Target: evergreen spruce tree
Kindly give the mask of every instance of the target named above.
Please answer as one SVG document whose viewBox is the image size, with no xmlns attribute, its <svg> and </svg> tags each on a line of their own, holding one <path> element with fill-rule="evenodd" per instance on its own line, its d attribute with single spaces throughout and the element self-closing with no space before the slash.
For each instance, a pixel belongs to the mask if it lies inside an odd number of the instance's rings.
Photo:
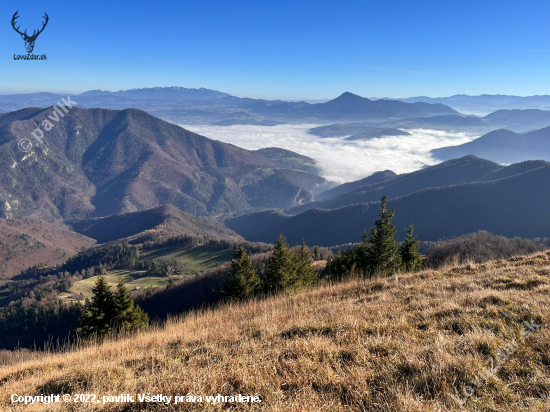
<svg viewBox="0 0 550 412">
<path fill-rule="evenodd" d="M 130 325 L 128 321 L 130 316 L 134 309 L 134 304 L 133 300 L 129 294 L 127 289 L 122 279 L 118 282 L 116 294 L 115 292 L 114 296 L 114 300 L 116 313 L 114 320 L 114 326 L 118 329 L 123 329 L 128 330 Z"/>
<path fill-rule="evenodd" d="M 340 279 L 345 276 L 356 273 L 358 271 L 364 271 L 358 268 L 358 262 L 361 260 L 358 258 L 359 248 L 353 248 L 349 250 L 339 250 L 337 254 L 333 258 L 329 257 L 327 260 L 327 265 L 329 276 L 333 279 Z"/>
<path fill-rule="evenodd" d="M 410 272 L 418 271 L 422 269 L 422 261 L 420 253 L 418 251 L 418 247 L 419 241 L 416 240 L 416 236 L 414 234 L 414 226 L 412 223 L 407 230 L 407 235 L 405 240 L 401 246 L 400 251 L 401 258 L 404 270 Z"/>
<path fill-rule="evenodd" d="M 295 280 L 295 286 L 300 287 L 305 287 L 310 286 L 316 283 L 318 279 L 318 273 L 313 269 L 312 265 L 312 261 L 309 250 L 304 240 L 301 245 L 297 247 L 294 253 Z"/>
<path fill-rule="evenodd" d="M 263 280 L 263 288 L 265 292 L 273 292 L 285 289 L 289 287 L 293 287 L 296 281 L 294 262 L 292 254 L 284 236 L 280 235 L 274 248 L 272 256 L 268 260 L 265 274 Z"/>
<path fill-rule="evenodd" d="M 78 330 L 84 337 L 94 335 L 99 337 L 108 333 L 121 331 L 132 332 L 149 327 L 149 319 L 147 314 L 141 310 L 139 306 L 135 305 L 129 293 L 122 280 L 118 283 L 116 293 L 113 293 L 104 276 L 99 276 L 93 289 L 92 288 L 93 296 L 91 300 L 87 300 L 84 308 L 79 318 L 80 326 Z"/>
<path fill-rule="evenodd" d="M 93 296 L 91 300 L 87 300 L 79 319 L 80 325 L 79 331 L 83 336 L 98 335 L 104 335 L 112 330 L 112 320 L 114 319 L 116 311 L 113 293 L 104 276 L 100 275 L 97 279 L 94 287 L 92 288 Z"/>
<path fill-rule="evenodd" d="M 354 267 L 353 269 L 360 273 L 364 274 L 370 272 L 370 258 L 369 251 L 371 246 L 367 230 L 364 230 L 362 235 L 360 244 L 354 249 L 350 249 L 348 257 L 352 259 L 355 263 Z"/>
<path fill-rule="evenodd" d="M 234 255 L 227 277 L 223 286 L 222 295 L 230 299 L 243 300 L 257 293 L 260 289 L 260 280 L 250 258 L 247 254 L 244 245 L 240 244 L 238 247 Z"/>
<path fill-rule="evenodd" d="M 368 239 L 368 247 L 365 253 L 367 272 L 373 275 L 375 274 L 383 276 L 387 276 L 396 272 L 401 267 L 401 259 L 398 248 L 398 242 L 395 236 L 397 230 L 392 221 L 395 212 L 394 209 L 387 209 L 387 195 L 381 197 L 381 205 L 379 215 L 379 219 L 376 220 L 374 226 L 370 231 Z"/>
<path fill-rule="evenodd" d="M 121 278 L 117 286 L 117 290 L 114 296 L 115 309 L 116 313 L 113 322 L 113 327 L 118 331 L 133 332 L 147 328 L 149 325 L 149 320 L 148 316 L 139 306 L 135 305 L 133 300 L 128 291 L 124 283 Z"/>
<path fill-rule="evenodd" d="M 139 305 L 135 305 L 133 310 L 129 316 L 129 325 L 130 323 L 129 331 L 134 332 L 140 330 L 144 330 L 149 328 L 150 322 L 149 316 L 143 311 Z"/>
</svg>

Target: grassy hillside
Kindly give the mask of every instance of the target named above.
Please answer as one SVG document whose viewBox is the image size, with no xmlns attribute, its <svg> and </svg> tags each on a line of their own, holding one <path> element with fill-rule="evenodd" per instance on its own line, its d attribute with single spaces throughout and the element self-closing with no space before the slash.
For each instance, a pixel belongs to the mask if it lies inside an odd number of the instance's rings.
<svg viewBox="0 0 550 412">
<path fill-rule="evenodd" d="M 232 248 L 225 249 L 206 245 L 201 245 L 197 246 L 191 245 L 177 245 L 146 250 L 141 253 L 142 258 L 169 262 L 170 261 L 175 261 L 182 272 L 186 274 L 200 272 L 209 269 L 214 266 L 232 259 L 234 252 Z"/>
<path fill-rule="evenodd" d="M 111 286 L 115 287 L 121 278 L 131 292 L 136 290 L 137 286 L 142 290 L 169 285 L 170 279 L 176 281 L 187 275 L 200 273 L 213 268 L 222 263 L 230 261 L 233 257 L 234 252 L 232 248 L 224 248 L 216 246 L 187 244 L 189 245 L 179 245 L 167 246 L 144 250 L 140 255 L 139 259 L 169 264 L 173 264 L 177 271 L 174 275 L 148 275 L 146 270 L 125 269 L 121 270 L 111 270 L 106 275 L 107 280 Z M 71 301 L 81 300 L 92 297 L 92 289 L 95 284 L 97 276 L 92 277 L 75 282 L 68 291 L 60 294 L 60 299 Z"/>
<path fill-rule="evenodd" d="M 134 290 L 136 286 L 142 286 L 145 282 L 149 285 L 160 286 L 162 281 L 163 280 L 159 277 L 156 283 L 151 277 L 143 278 L 144 271 L 113 270 L 107 273 L 105 276 L 110 286 L 115 287 L 121 278 L 125 282 L 129 290 Z M 92 297 L 92 289 L 97 279 L 97 275 L 89 278 L 78 281 L 73 284 L 68 292 L 60 293 L 59 298 L 63 300 L 72 301 L 81 300 Z M 164 280 L 167 284 L 169 278 L 164 276 Z M 75 299 L 79 294 L 82 299 Z"/>
<path fill-rule="evenodd" d="M 550 276 L 550 252 L 485 263 L 371 280 L 354 280 L 309 291 L 194 313 L 150 333 L 58 355 L 49 355 L 0 369 L 0 408 L 12 408 L 11 394 L 27 395 L 69 393 L 93 393 L 100 396 L 144 393 L 172 395 L 259 395 L 262 401 L 258 409 L 269 411 L 358 411 L 547 411 L 550 389 Z M 151 410 L 253 410 L 248 404 L 220 404 L 193 403 L 185 405 L 131 404 L 94 405 L 62 403 L 29 407 L 32 411 L 107 410 L 112 411 Z M 499 351 L 516 341 L 515 348 L 487 383 L 476 377 L 490 359 L 500 359 Z M 523 342 L 521 332 L 525 321 L 541 325 Z M 451 395 L 463 399 L 464 385 L 474 385 L 473 393 L 460 408 Z"/>
</svg>

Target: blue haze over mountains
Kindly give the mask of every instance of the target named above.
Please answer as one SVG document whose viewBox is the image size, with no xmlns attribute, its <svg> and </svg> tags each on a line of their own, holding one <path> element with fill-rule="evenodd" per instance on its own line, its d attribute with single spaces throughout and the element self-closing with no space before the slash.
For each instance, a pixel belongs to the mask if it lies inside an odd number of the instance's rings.
<svg viewBox="0 0 550 412">
<path fill-rule="evenodd" d="M 399 224 L 418 223 L 420 235 L 429 240 L 484 229 L 511 236 L 544 236 L 550 223 L 538 205 L 548 204 L 544 194 L 549 192 L 550 130 L 550 111 L 537 108 L 522 109 L 510 108 L 512 104 L 543 104 L 547 96 L 517 99 L 505 96 L 405 100 L 367 99 L 349 92 L 323 103 L 272 101 L 237 97 L 215 90 L 172 87 L 127 90 L 116 92 L 94 90 L 71 97 L 78 104 L 49 135 L 50 150 L 38 147 L 27 156 L 17 151 L 17 140 L 28 135 L 48 114 L 47 107 L 57 103 L 65 95 L 46 93 L 0 96 L 0 156 L 4 172 L 0 178 L 0 216 L 9 219 L 38 215 L 47 220 L 71 222 L 77 230 L 86 226 L 78 220 L 149 210 L 150 221 L 160 221 L 158 206 L 171 205 L 186 213 L 226 220 L 227 226 L 246 239 L 270 242 L 280 232 L 287 234 L 291 242 L 307 235 L 309 242 L 325 245 L 355 241 L 356 218 L 367 223 L 375 216 L 377 199 L 386 192 L 394 205 L 408 212 L 397 217 Z M 196 134 L 170 123 L 271 126 L 283 123 L 314 123 L 324 124 L 308 131 L 322 138 L 343 137 L 342 145 L 388 137 L 412 136 L 407 130 L 428 129 L 478 134 L 479 138 L 459 146 L 438 148 L 432 151 L 433 158 L 446 162 L 407 174 L 398 174 L 388 170 L 337 187 L 319 176 L 323 165 L 306 156 L 279 148 L 250 151 Z M 484 106 L 485 110 L 499 106 L 498 110 L 483 116 L 464 115 L 457 109 L 465 107 L 465 102 Z M 536 205 L 534 215 L 519 213 L 516 196 L 529 197 Z M 423 206 L 430 201 L 439 208 L 429 216 Z M 487 210 L 483 217 L 476 215 L 479 205 L 477 196 Z M 490 216 L 506 217 L 504 226 Z M 163 210 L 162 215 L 174 216 L 174 210 Z M 181 223 L 190 218 L 186 216 L 172 219 Z M 330 230 L 323 230 L 327 221 L 333 222 Z M 131 216 L 113 222 L 133 221 Z M 454 220 L 456 225 L 442 224 Z"/>
</svg>

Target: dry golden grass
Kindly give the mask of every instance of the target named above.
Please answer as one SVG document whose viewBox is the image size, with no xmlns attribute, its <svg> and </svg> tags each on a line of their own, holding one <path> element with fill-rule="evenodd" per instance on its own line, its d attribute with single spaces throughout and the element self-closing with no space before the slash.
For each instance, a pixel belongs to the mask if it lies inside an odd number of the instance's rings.
<svg viewBox="0 0 550 412">
<path fill-rule="evenodd" d="M 46 411 L 72 410 L 148 411 L 154 410 L 252 410 L 256 408 L 268 411 L 549 411 L 550 375 L 550 252 L 535 255 L 442 270 L 400 275 L 385 279 L 351 280 L 313 290 L 194 313 L 168 324 L 164 329 L 133 337 L 0 368 L 0 409 L 5 410 Z M 10 400 L 11 393 L 23 395 L 70 393 L 94 393 L 100 395 L 148 393 L 171 395 L 260 394 L 262 405 L 199 403 L 186 405 L 128 404 L 90 405 L 73 403 L 16 407 Z M 542 325 L 508 360 L 495 378 L 479 388 L 461 409 L 449 396 L 462 390 L 482 367 L 486 359 L 514 339 L 518 340 L 523 321 L 532 321 Z"/>
</svg>

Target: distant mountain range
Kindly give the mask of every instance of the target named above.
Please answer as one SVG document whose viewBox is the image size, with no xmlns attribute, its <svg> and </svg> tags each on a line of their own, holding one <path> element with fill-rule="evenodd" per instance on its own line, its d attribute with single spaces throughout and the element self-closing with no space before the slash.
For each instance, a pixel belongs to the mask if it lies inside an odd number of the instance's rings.
<svg viewBox="0 0 550 412">
<path fill-rule="evenodd" d="M 368 99 L 346 92 L 337 98 L 323 103 L 289 102 L 239 98 L 215 90 L 172 87 L 109 92 L 94 90 L 72 98 L 81 105 L 138 106 L 173 120 L 177 118 L 210 123 L 276 124 L 280 122 L 301 122 L 318 121 L 335 123 L 311 129 L 311 133 L 324 137 L 349 136 L 342 144 L 358 144 L 349 141 L 367 140 L 390 136 L 411 136 L 407 129 L 424 128 L 484 133 L 481 137 L 463 145 L 432 150 L 432 156 L 445 162 L 412 173 L 397 175 L 388 169 L 363 179 L 337 186 L 321 177 L 321 167 L 313 159 L 284 149 L 271 147 L 250 151 L 193 133 L 138 109 L 73 108 L 45 136 L 45 145 L 36 144 L 27 154 L 17 149 L 18 140 L 26 138 L 52 114 L 52 108 L 26 107 L 0 114 L 0 163 L 4 171 L 0 176 L 0 218 L 19 219 L 30 215 L 51 222 L 69 222 L 76 231 L 100 243 L 124 238 L 128 241 L 144 240 L 158 231 L 163 237 L 190 232 L 216 238 L 238 238 L 237 233 L 250 240 L 273 241 L 273 231 L 284 230 L 296 237 L 301 223 L 316 216 L 345 221 L 341 210 L 348 210 L 349 216 L 362 215 L 357 205 L 367 209 L 384 194 L 399 202 L 441 190 L 454 196 L 455 187 L 482 185 L 490 192 L 502 180 L 513 182 L 520 175 L 539 176 L 532 171 L 548 166 L 544 161 L 521 163 L 505 167 L 497 163 L 510 164 L 532 159 L 550 160 L 550 111 L 537 109 L 521 110 L 499 110 L 484 117 L 466 116 L 440 103 Z M 35 93 L 26 95 L 0 96 L 0 110 L 11 110 L 15 107 L 46 105 L 65 96 L 49 93 Z M 340 243 L 347 235 L 337 241 L 315 238 L 323 245 Z M 428 240 L 440 235 L 436 229 L 424 233 Z M 213 218 L 225 219 L 228 229 Z M 165 230 L 165 226 L 173 227 L 173 233 Z M 300 223 L 290 228 L 289 222 Z"/>
<path fill-rule="evenodd" d="M 529 110 L 499 110 L 484 117 L 468 116 L 457 114 L 438 115 L 434 116 L 378 122 L 364 122 L 340 123 L 316 127 L 309 130 L 310 133 L 323 137 L 351 136 L 348 140 L 363 140 L 367 138 L 375 138 L 396 135 L 397 131 L 403 132 L 408 129 L 433 129 L 454 132 L 484 133 L 503 128 L 522 133 L 550 126 L 550 110 L 531 109 Z"/>
<path fill-rule="evenodd" d="M 168 121 L 181 124 L 212 124 L 223 125 L 244 124 L 275 125 L 281 123 L 318 123 L 339 121 L 384 120 L 450 114 L 457 114 L 455 110 L 441 104 L 407 103 L 397 100 L 381 100 L 375 101 L 347 92 L 332 100 L 322 103 L 315 103 L 283 101 L 271 101 L 259 99 L 241 98 L 217 91 L 206 89 L 191 89 L 179 87 L 158 87 L 114 92 L 98 90 L 89 91 L 71 97 L 80 108 L 97 108 L 120 109 L 137 108 Z M 48 107 L 56 104 L 66 95 L 50 93 L 34 93 L 30 94 L 10 95 L 0 95 L 0 111 L 13 111 L 29 107 Z"/>
<path fill-rule="evenodd" d="M 216 215 L 247 210 L 253 207 L 287 207 L 311 201 L 314 193 L 328 189 L 331 185 L 318 175 L 303 170 L 317 171 L 314 160 L 288 151 L 260 151 L 255 153 L 198 135 L 135 109 L 117 110 L 72 108 L 58 124 L 44 136 L 45 146 L 37 143 L 29 153 L 23 153 L 17 147 L 19 139 L 31 137 L 31 132 L 51 115 L 52 109 L 29 108 L 0 115 L 0 162 L 4 171 L 0 176 L 0 217 L 12 218 L 38 214 L 47 219 L 97 217 L 152 208 L 164 204 L 171 204 L 184 211 L 197 215 Z"/>
<path fill-rule="evenodd" d="M 123 90 L 116 92 L 97 90 L 88 91 L 81 94 L 80 97 L 93 98 L 105 98 L 113 100 L 118 98 L 122 99 L 143 100 L 155 100 L 190 101 L 217 99 L 225 97 L 232 97 L 231 95 L 214 90 L 203 88 L 196 89 L 173 86 L 175 87 L 158 87 Z"/>
<path fill-rule="evenodd" d="M 396 209 L 395 221 L 403 239 L 405 228 L 414 222 L 419 239 L 436 241 L 436 240 L 482 230 L 510 237 L 547 237 L 550 230 L 547 207 L 550 197 L 550 162 L 529 162 L 503 167 L 472 157 L 455 161 L 463 165 L 462 173 L 475 175 L 482 165 L 487 165 L 486 175 L 477 181 L 461 184 L 434 182 L 439 185 L 422 189 L 420 184 L 416 192 L 403 196 L 401 192 L 395 192 L 390 197 L 389 206 Z M 359 241 L 363 229 L 371 227 L 378 214 L 379 202 L 367 202 L 334 209 L 311 209 L 294 216 L 278 211 L 266 211 L 245 215 L 226 221 L 226 225 L 251 241 L 267 241 L 283 233 L 292 244 L 300 243 L 304 237 L 307 243 L 327 246 Z M 390 191 L 383 188 L 377 195 Z"/>
<path fill-rule="evenodd" d="M 332 209 L 362 203 L 377 201 L 383 193 L 390 198 L 395 198 L 413 193 L 427 188 L 454 185 L 478 181 L 490 173 L 503 167 L 496 163 L 473 156 L 466 156 L 462 158 L 451 160 L 407 174 L 396 175 L 389 171 L 383 172 L 381 177 L 379 173 L 365 179 L 341 185 L 319 195 L 323 200 L 291 208 L 288 214 L 298 214 L 310 209 L 318 208 L 323 209 Z M 326 194 L 334 194 L 338 195 L 328 198 Z M 384 179 L 380 179 L 383 175 Z"/>
<path fill-rule="evenodd" d="M 444 147 L 430 151 L 436 159 L 444 160 L 472 154 L 501 163 L 512 163 L 522 161 L 528 159 L 540 159 L 550 161 L 550 126 L 542 129 L 523 134 L 519 134 L 505 129 L 496 130 L 484 135 L 473 141 L 457 146 Z"/>
<path fill-rule="evenodd" d="M 396 99 L 406 102 L 413 103 L 423 102 L 426 103 L 437 103 L 447 105 L 463 113 L 471 114 L 484 115 L 498 110 L 507 109 L 550 109 L 550 95 L 526 96 L 527 97 L 508 95 L 483 95 L 473 96 L 461 94 L 447 97 L 439 97 L 435 98 L 423 96 Z"/>
<path fill-rule="evenodd" d="M 470 96 L 462 95 L 441 98 L 417 97 L 401 99 L 370 99 L 346 92 L 334 99 L 317 103 L 298 101 L 267 100 L 236 97 L 219 91 L 202 88 L 198 89 L 179 87 L 156 87 L 116 91 L 91 90 L 71 97 L 80 108 L 103 108 L 120 110 L 134 108 L 140 109 L 169 122 L 180 124 L 207 124 L 223 126 L 240 125 L 274 126 L 285 123 L 306 123 L 329 124 L 311 129 L 311 133 L 324 137 L 351 136 L 349 140 L 365 140 L 404 133 L 409 129 L 419 128 L 484 134 L 502 128 L 519 133 L 523 133 L 550 126 L 550 110 L 540 110 L 550 108 L 550 96 L 538 96 L 524 97 L 497 95 Z M 50 107 L 67 95 L 45 92 L 25 94 L 0 96 L 0 113 L 31 107 Z M 487 115 L 485 117 L 465 116 L 459 112 Z"/>
<path fill-rule="evenodd" d="M 268 126 L 283 123 L 314 123 L 367 121 L 372 122 L 394 122 L 398 120 L 447 115 L 473 114 L 483 116 L 497 111 L 519 109 L 518 112 L 533 109 L 550 110 L 550 96 L 546 95 L 525 97 L 505 95 L 482 95 L 478 96 L 460 95 L 433 98 L 424 96 L 390 99 L 367 99 L 347 91 L 333 100 L 305 101 L 290 101 L 241 98 L 220 91 L 202 88 L 197 89 L 174 86 L 146 88 L 115 91 L 92 90 L 71 97 L 82 108 L 103 108 L 116 109 L 139 108 L 165 120 L 181 124 L 209 124 L 226 125 L 247 124 Z M 28 107 L 49 107 L 56 103 L 67 94 L 42 92 L 16 95 L 0 95 L 0 113 L 17 110 Z M 489 126 L 494 130 L 495 119 L 497 126 L 521 133 L 550 125 L 547 119 L 541 121 L 539 114 L 534 113 L 531 128 L 526 128 L 525 119 L 514 125 L 513 113 L 505 113 L 505 119 L 484 118 L 485 124 L 476 124 L 474 120 L 469 120 L 470 124 L 453 124 L 457 120 L 440 118 L 441 126 L 457 126 L 464 127 Z M 419 125 L 429 122 L 425 119 L 417 119 Z"/>
<path fill-rule="evenodd" d="M 422 116 L 431 116 L 447 114 L 458 114 L 455 110 L 441 104 L 405 103 L 395 100 L 383 100 L 373 101 L 359 96 L 349 92 L 346 92 L 335 99 L 324 103 L 314 104 L 300 107 L 293 115 L 304 118 L 314 118 L 330 120 L 333 119 L 345 119 L 349 120 L 368 119 L 412 118 Z"/>
</svg>

